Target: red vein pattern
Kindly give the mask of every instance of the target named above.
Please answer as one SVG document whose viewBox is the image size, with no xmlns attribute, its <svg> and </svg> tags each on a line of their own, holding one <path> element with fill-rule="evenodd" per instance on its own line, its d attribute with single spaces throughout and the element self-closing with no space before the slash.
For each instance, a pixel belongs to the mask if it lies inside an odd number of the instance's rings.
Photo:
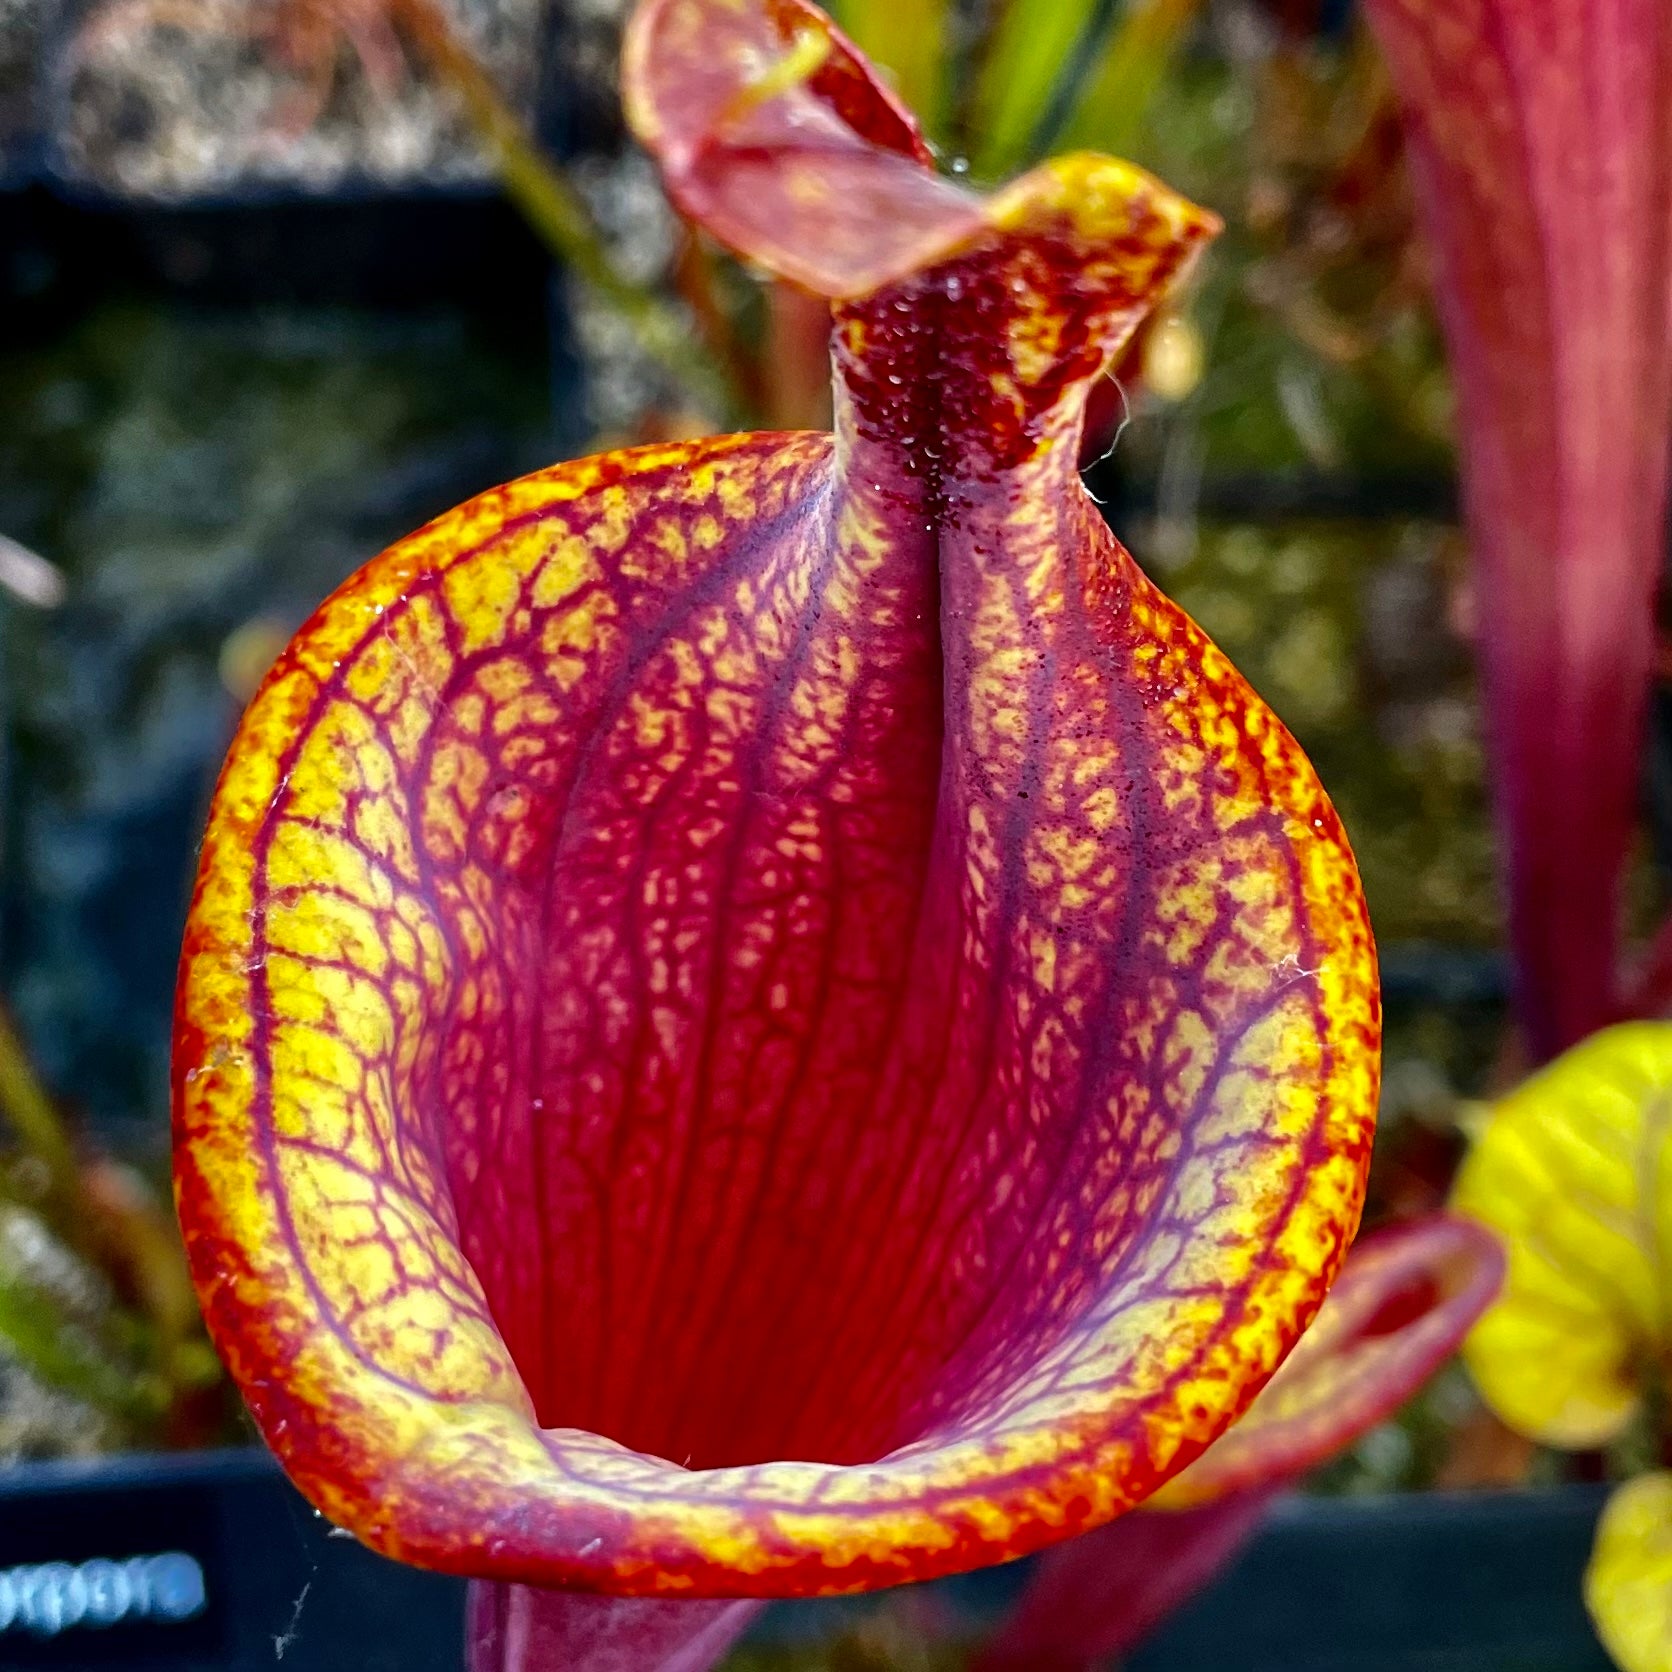
<svg viewBox="0 0 1672 1672">
<path fill-rule="evenodd" d="M 1403 1405 L 1454 1352 L 1497 1295 L 1505 1277 L 1505 1253 L 1496 1235 L 1468 1218 L 1442 1213 L 1381 1229 L 1356 1244 L 1318 1318 L 1244 1417 L 1154 1498 L 1154 1508 L 1179 1509 L 1302 1475 L 1340 1451 Z"/>
<path fill-rule="evenodd" d="M 1104 527 L 1073 469 L 1086 388 L 1214 225 L 1147 175 L 1100 157 L 1063 158 L 985 201 L 933 181 L 908 120 L 818 12 L 789 0 L 659 0 L 639 12 L 628 53 L 630 108 L 690 207 L 738 140 L 752 171 L 708 221 L 757 260 L 791 249 L 836 307 L 837 434 L 734 436 L 565 464 L 477 498 L 368 564 L 303 628 L 246 715 L 216 795 L 184 950 L 175 1053 L 178 1204 L 209 1325 L 271 1445 L 320 1509 L 387 1553 L 460 1574 L 633 1595 L 765 1596 L 860 1590 L 1004 1559 L 1107 1520 L 1184 1466 L 1244 1407 L 1312 1318 L 1357 1223 L 1376 1096 L 1379 1014 L 1372 943 L 1347 840 L 1300 750 L 1195 625 L 1151 587 Z M 956 210 L 855 278 L 853 223 L 898 220 L 929 197 Z"/>
</svg>

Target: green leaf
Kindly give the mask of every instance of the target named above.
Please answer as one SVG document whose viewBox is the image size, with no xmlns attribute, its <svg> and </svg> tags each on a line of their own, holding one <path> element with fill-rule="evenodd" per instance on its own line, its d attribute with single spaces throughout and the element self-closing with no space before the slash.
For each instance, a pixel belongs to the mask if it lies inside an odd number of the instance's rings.
<svg viewBox="0 0 1672 1672">
<path fill-rule="evenodd" d="M 1069 146 L 1094 148 L 1119 156 L 1130 155 L 1136 143 L 1143 118 L 1173 58 L 1200 9 L 1201 0 L 1130 0 L 1095 70 L 1080 91 L 1059 140 Z"/>
<path fill-rule="evenodd" d="M 830 8 L 842 28 L 849 34 L 864 54 L 888 71 L 902 100 L 917 114 L 932 137 L 937 130 L 944 100 L 948 42 L 949 0 L 845 0 Z"/>
<path fill-rule="evenodd" d="M 978 177 L 1000 179 L 1033 161 L 1048 147 L 1053 115 L 1086 67 L 1088 49 L 1108 23 L 1109 6 L 1102 0 L 1010 0 L 985 50 L 975 89 L 971 122 L 973 167 Z"/>
</svg>

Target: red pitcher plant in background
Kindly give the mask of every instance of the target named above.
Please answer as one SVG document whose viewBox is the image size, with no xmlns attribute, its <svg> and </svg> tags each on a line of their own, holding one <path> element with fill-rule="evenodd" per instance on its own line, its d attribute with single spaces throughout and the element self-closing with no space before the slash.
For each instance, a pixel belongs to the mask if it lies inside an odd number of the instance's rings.
<svg viewBox="0 0 1672 1672">
<path fill-rule="evenodd" d="M 1471 539 L 1492 781 L 1506 863 L 1510 929 L 1522 1017 L 1535 1058 L 1545 1058 L 1620 1015 L 1621 886 L 1634 828 L 1644 724 L 1655 655 L 1654 596 L 1665 547 L 1666 467 L 1672 435 L 1672 12 L 1659 0 L 1368 0 L 1367 9 L 1400 96 L 1457 390 L 1465 509 Z"/>
<path fill-rule="evenodd" d="M 1440 1214 L 1378 1230 L 1356 1244 L 1313 1326 L 1238 1423 L 1134 1513 L 1044 1554 L 1012 1615 L 977 1662 L 978 1672 L 1086 1672 L 1128 1652 L 1170 1613 L 1216 1575 L 1252 1534 L 1278 1493 L 1393 1413 L 1452 1353 L 1498 1292 L 1505 1271 L 1502 1248 L 1493 1234 L 1466 1218 Z"/>
<path fill-rule="evenodd" d="M 371 562 L 305 625 L 250 706 L 216 792 L 183 952 L 175 1053 L 177 1201 L 208 1325 L 271 1447 L 320 1510 L 386 1554 L 475 1579 L 478 1667 L 701 1666 L 738 1627 L 737 1599 L 857 1591 L 991 1564 L 1096 1527 L 1151 1494 L 1237 1417 L 1313 1318 L 1357 1224 L 1377 1093 L 1379 1013 L 1373 949 L 1354 865 L 1337 818 L 1297 745 L 1195 626 L 1150 586 L 1106 529 L 1074 470 L 1085 391 L 1215 223 L 1132 166 L 1089 154 L 1060 158 L 985 199 L 937 177 L 911 117 L 807 0 L 653 0 L 635 16 L 625 64 L 630 114 L 684 212 L 737 251 L 834 304 L 836 434 L 737 435 L 568 463 L 481 496 Z"/>
</svg>

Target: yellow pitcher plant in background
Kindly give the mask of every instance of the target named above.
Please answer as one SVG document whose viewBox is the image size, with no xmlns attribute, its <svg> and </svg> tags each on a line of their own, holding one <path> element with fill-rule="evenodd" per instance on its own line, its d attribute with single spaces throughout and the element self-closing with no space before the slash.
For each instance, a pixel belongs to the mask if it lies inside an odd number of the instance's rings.
<svg viewBox="0 0 1672 1672">
<path fill-rule="evenodd" d="M 1672 1336 L 1672 1023 L 1631 1023 L 1595 1033 L 1494 1106 L 1459 1175 L 1454 1206 L 1498 1232 L 1508 1250 L 1504 1289 L 1465 1342 L 1464 1359 L 1487 1402 L 1506 1424 L 1528 1438 L 1569 1451 L 1606 1447 L 1654 1425 L 1658 1454 L 1669 1454 L 1663 1384 Z M 1672 1667 L 1672 1469 L 1633 1478 L 1614 1492 L 1602 1516 L 1585 1582 L 1586 1601 L 1601 1639 L 1624 1672 L 1668 1672 Z"/>
</svg>

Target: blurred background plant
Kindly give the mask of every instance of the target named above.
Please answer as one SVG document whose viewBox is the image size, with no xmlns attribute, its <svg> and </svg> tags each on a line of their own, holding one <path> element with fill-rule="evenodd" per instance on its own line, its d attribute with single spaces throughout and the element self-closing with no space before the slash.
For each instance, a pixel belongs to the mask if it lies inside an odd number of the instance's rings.
<svg viewBox="0 0 1672 1672">
<path fill-rule="evenodd" d="M 79 1144 L 33 1071 L 11 1018 L 0 1008 L 0 1111 L 9 1141 L 0 1144 L 0 1336 L 10 1361 L 0 1373 L 0 1458 L 94 1452 L 122 1447 L 201 1444 L 222 1436 L 229 1411 L 220 1369 L 203 1331 L 169 1204 L 135 1170 Z"/>
<path fill-rule="evenodd" d="M 1595 1474 L 1619 1482 L 1603 1513 L 1585 1582 L 1586 1600 L 1600 1637 L 1623 1672 L 1664 1672 L 1672 1663 L 1672 1615 L 1666 1583 L 1672 1451 L 1666 1384 L 1672 1339 L 1672 1023 L 1638 1021 L 1598 1031 L 1471 1120 L 1476 1139 L 1456 1181 L 1455 1206 L 1495 1233 L 1508 1253 L 1504 1290 L 1469 1336 L 1463 1356 L 1496 1415 L 1531 1447 L 1582 1458 Z"/>
<path fill-rule="evenodd" d="M 1458 392 L 1461 472 L 1483 703 L 1521 1041 L 1537 1063 L 1622 1015 L 1664 1002 L 1653 975 L 1628 990 L 1624 884 L 1640 829 L 1643 741 L 1657 654 L 1655 613 L 1665 559 L 1667 463 L 1672 434 L 1672 166 L 1665 137 L 1672 100 L 1672 20 L 1658 0 L 1627 0 L 1617 8 L 1504 0 L 1460 14 L 1443 0 L 1366 0 L 1396 86 Z"/>
</svg>

